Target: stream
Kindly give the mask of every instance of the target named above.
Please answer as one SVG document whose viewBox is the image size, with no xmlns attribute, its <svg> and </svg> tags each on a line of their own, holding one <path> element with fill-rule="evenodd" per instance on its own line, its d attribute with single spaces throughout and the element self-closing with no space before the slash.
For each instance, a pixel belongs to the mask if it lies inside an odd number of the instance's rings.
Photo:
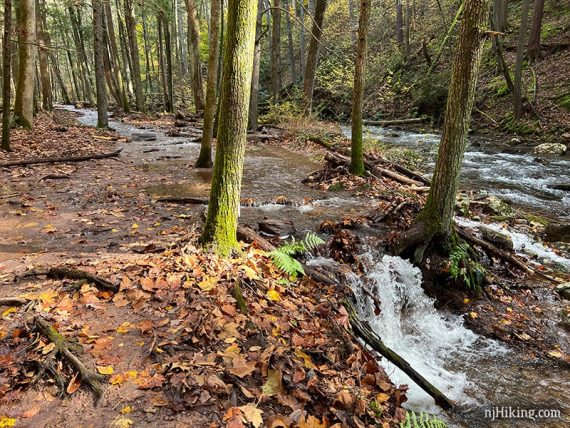
<svg viewBox="0 0 570 428">
<path fill-rule="evenodd" d="M 389 347 L 401 355 L 419 372 L 459 404 L 459 409 L 451 413 L 443 413 L 426 394 L 395 367 L 383 360 L 382 364 L 395 384 L 409 384 L 407 408 L 436 414 L 453 427 L 557 427 L 568 426 L 570 378 L 568 370 L 545 362 L 527 362 L 515 351 L 502 344 L 480 336 L 463 326 L 463 317 L 435 309 L 434 301 L 423 292 L 421 272 L 407 261 L 368 249 L 359 257 L 367 271 L 361 277 L 349 273 L 345 279 L 352 287 L 357 297 L 359 315 L 371 325 Z M 249 144 L 246 152 L 242 197 L 265 201 L 279 195 L 300 199 L 308 197 L 315 201 L 298 207 L 268 204 L 258 207 L 241 207 L 241 221 L 252 225 L 266 217 L 291 219 L 299 232 L 314 229 L 322 220 L 362 214 L 370 210 L 370 201 L 339 192 L 333 197 L 328 193 L 302 186 L 301 180 L 320 166 L 316 162 L 283 148 L 262 144 Z M 566 157 L 537 163 L 532 155 L 501 153 L 489 148 L 471 148 L 465 157 L 463 180 L 520 205 L 546 212 L 555 217 L 566 219 L 570 217 L 570 194 L 548 188 L 567 174 L 570 163 Z M 123 150 L 120 158 L 141 168 L 178 168 L 192 164 L 199 153 L 199 144 L 182 137 L 168 137 L 162 130 L 144 129 L 112 120 L 110 126 L 119 133 L 137 140 L 137 135 L 144 132 L 156 135 L 156 141 L 135 141 L 118 144 Z M 210 171 L 191 168 L 185 182 L 166 185 L 159 184 L 146 190 L 153 195 L 206 197 L 209 193 Z M 514 409 L 559 409 L 564 419 L 518 420 L 492 420 L 484 414 L 493 406 L 510 406 Z M 371 131 L 385 137 L 384 142 L 431 151 L 438 140 L 436 135 L 387 131 L 376 128 Z M 570 260 L 556 255 L 527 236 L 519 233 L 516 250 L 522 253 L 532 247 L 542 259 L 570 267 Z M 66 108 L 83 115 L 77 119 L 83 124 L 93 126 L 96 122 L 96 111 Z M 381 298 L 381 314 L 376 316 L 369 297 L 361 291 L 364 286 Z M 336 262 L 329 259 L 315 258 L 309 264 L 324 267 Z M 560 344 L 568 352 L 568 336 L 560 338 Z M 553 312 L 557 303 L 552 301 Z"/>
</svg>

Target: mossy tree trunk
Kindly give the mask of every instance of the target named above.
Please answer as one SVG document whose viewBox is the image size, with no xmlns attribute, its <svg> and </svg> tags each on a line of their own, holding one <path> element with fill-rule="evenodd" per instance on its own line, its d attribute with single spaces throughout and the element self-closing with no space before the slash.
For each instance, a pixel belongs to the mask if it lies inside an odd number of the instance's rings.
<svg viewBox="0 0 570 428">
<path fill-rule="evenodd" d="M 255 28 L 257 12 L 257 0 L 228 0 L 227 34 L 224 51 L 219 123 L 217 136 L 218 141 L 215 159 L 211 191 L 205 228 L 201 238 L 202 244 L 212 247 L 220 256 L 228 256 L 237 246 L 236 234 L 239 214 L 239 206 L 246 142 L 246 138 L 255 35 Z"/>
<path fill-rule="evenodd" d="M 195 108 L 197 113 L 204 111 L 204 95 L 201 66 L 200 52 L 199 48 L 200 42 L 199 23 L 194 0 L 185 0 L 187 10 L 188 26 L 188 46 L 190 54 L 192 77 L 192 88 L 194 99 Z"/>
<path fill-rule="evenodd" d="M 14 114 L 16 123 L 24 128 L 31 129 L 33 125 L 34 92 L 35 84 L 36 35 L 35 12 L 35 0 L 20 0 L 19 9 L 18 35 L 19 57 L 18 75 L 16 87 L 15 100 L 15 107 Z"/>
<path fill-rule="evenodd" d="M 104 56 L 105 54 L 103 26 L 103 7 L 102 0 L 92 0 L 93 16 L 94 44 L 95 77 L 97 98 L 97 128 L 108 128 L 108 100 L 104 68 Z"/>
<path fill-rule="evenodd" d="M 2 134 L 0 148 L 6 151 L 10 151 L 10 136 L 11 114 L 11 49 L 12 45 L 11 41 L 12 23 L 12 0 L 4 0 L 4 26 L 2 52 L 3 58 L 3 75 L 2 106 Z"/>
<path fill-rule="evenodd" d="M 530 0 L 523 0 L 521 16 L 521 22 L 518 39 L 516 55 L 513 92 L 514 114 L 514 118 L 517 120 L 521 118 L 523 114 L 522 76 L 525 43 L 527 34 L 528 22 L 528 13 Z"/>
<path fill-rule="evenodd" d="M 528 52 L 529 62 L 532 64 L 536 62 L 540 57 L 540 50 L 541 44 L 540 40 L 541 36 L 542 25 L 544 9 L 544 0 L 535 0 L 534 5 L 532 21 L 527 50 Z"/>
<path fill-rule="evenodd" d="M 314 19 L 312 29 L 312 33 L 309 45 L 309 49 L 305 66 L 304 81 L 304 115 L 310 115 L 312 110 L 313 96 L 314 86 L 319 53 L 319 49 L 326 8 L 327 4 L 327 0 L 316 0 Z"/>
<path fill-rule="evenodd" d="M 204 119 L 203 132 L 199 157 L 195 167 L 211 168 L 212 164 L 212 147 L 214 124 L 217 105 L 217 81 L 219 53 L 219 48 L 220 18 L 221 14 L 222 0 L 212 0 L 210 14 L 210 33 L 207 83 L 206 102 L 204 113 Z"/>
<path fill-rule="evenodd" d="M 367 39 L 370 16 L 370 0 L 361 0 L 358 33 L 358 37 L 356 49 L 355 70 L 354 80 L 352 113 L 351 158 L 351 162 L 350 169 L 353 174 L 361 176 L 364 175 L 364 167 L 362 133 L 362 120 L 364 87 L 365 69 L 367 45 Z"/>
<path fill-rule="evenodd" d="M 485 30 L 484 25 L 488 15 L 488 0 L 466 0 L 464 13 L 455 52 L 453 63 L 442 136 L 427 203 L 410 229 L 402 234 L 395 246 L 396 253 L 401 253 L 408 249 L 415 248 L 423 250 L 434 237 L 441 238 L 442 242 L 447 242 L 451 236 L 454 210 L 462 162 L 467 142 L 467 137 L 475 95 L 476 84 L 481 60 Z M 421 260 L 422 251 L 415 255 Z"/>
<path fill-rule="evenodd" d="M 248 123 L 248 130 L 256 130 L 258 126 L 258 108 L 260 84 L 261 47 L 261 42 L 263 27 L 263 0 L 258 0 L 258 11 L 257 15 L 254 53 L 254 57 L 252 77 L 249 114 Z"/>
</svg>

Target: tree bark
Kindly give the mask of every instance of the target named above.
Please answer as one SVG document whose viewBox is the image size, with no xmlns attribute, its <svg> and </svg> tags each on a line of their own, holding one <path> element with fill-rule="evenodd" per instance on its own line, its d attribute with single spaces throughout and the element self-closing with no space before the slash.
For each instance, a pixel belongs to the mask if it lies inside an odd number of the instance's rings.
<svg viewBox="0 0 570 428">
<path fill-rule="evenodd" d="M 163 28 L 164 32 L 165 52 L 166 65 L 167 87 L 167 92 L 169 100 L 169 112 L 174 112 L 175 107 L 174 102 L 174 95 L 173 72 L 173 67 L 172 63 L 173 59 L 172 48 L 172 42 L 170 28 L 168 20 L 163 16 Z"/>
<path fill-rule="evenodd" d="M 400 253 L 409 248 L 418 246 L 423 247 L 436 236 L 440 237 L 445 241 L 449 239 L 452 229 L 453 213 L 463 157 L 467 142 L 467 134 L 474 102 L 476 85 L 481 59 L 485 31 L 484 24 L 488 15 L 488 0 L 465 0 L 465 8 L 454 58 L 441 142 L 428 198 L 425 206 L 410 229 L 402 234 L 395 247 L 396 253 Z"/>
<path fill-rule="evenodd" d="M 399 46 L 402 46 L 404 42 L 403 19 L 403 8 L 401 0 L 396 0 L 396 25 L 395 29 L 396 37 L 396 41 Z"/>
<path fill-rule="evenodd" d="M 38 48 L 38 57 L 39 61 L 42 96 L 42 108 L 47 111 L 53 111 L 53 101 L 52 86 L 49 69 L 48 58 L 48 53 L 43 20 L 44 12 L 40 0 L 36 0 L 36 28 Z"/>
<path fill-rule="evenodd" d="M 20 4 L 18 29 L 19 57 L 18 76 L 16 88 L 14 114 L 16 123 L 21 126 L 28 129 L 32 129 L 33 125 L 33 117 L 35 78 L 36 40 L 35 9 L 35 0 L 20 0 Z"/>
<path fill-rule="evenodd" d="M 370 17 L 370 0 L 361 0 L 360 5 L 360 13 L 358 31 L 358 37 L 356 51 L 353 95 L 352 118 L 351 153 L 351 158 L 350 171 L 356 175 L 363 176 L 365 171 L 362 138 L 362 122 L 366 56 L 367 46 L 367 40 Z"/>
<path fill-rule="evenodd" d="M 116 39 L 111 5 L 110 1 L 104 1 L 104 12 L 106 20 L 106 24 L 107 36 L 110 53 L 110 60 L 117 83 L 123 111 L 128 113 L 130 109 L 125 83 L 127 78 L 126 75 L 126 66 L 121 65 L 119 51 Z"/>
<path fill-rule="evenodd" d="M 2 150 L 11 151 L 10 144 L 11 106 L 11 55 L 12 9 L 12 0 L 4 0 L 4 20 L 3 43 L 2 49 L 3 61 L 3 79 L 2 83 L 3 87 L 2 92 L 2 134 L 0 147 Z"/>
<path fill-rule="evenodd" d="M 125 0 L 125 20 L 129 46 L 132 68 L 132 79 L 135 91 L 135 99 L 136 109 L 139 111 L 145 111 L 145 107 L 142 83 L 140 61 L 135 19 L 133 15 L 133 7 L 132 0 Z"/>
<path fill-rule="evenodd" d="M 204 113 L 204 119 L 203 132 L 199 157 L 195 167 L 211 168 L 212 164 L 212 146 L 214 125 L 217 102 L 217 78 L 219 54 L 219 39 L 220 21 L 222 5 L 222 0 L 212 0 L 210 11 L 210 31 L 208 69 L 206 99 L 206 103 Z"/>
<path fill-rule="evenodd" d="M 262 26 L 263 18 L 263 0 L 258 0 L 258 8 L 256 26 L 254 54 L 251 88 L 249 113 L 248 122 L 248 130 L 256 130 L 258 126 L 258 113 L 260 69 L 261 59 L 261 40 L 263 28 Z"/>
<path fill-rule="evenodd" d="M 294 8 L 291 3 L 293 1 L 291 0 L 287 3 L 287 9 L 288 13 L 285 14 L 286 18 L 286 22 L 288 41 L 288 52 L 290 69 L 291 77 L 291 82 L 293 83 L 297 80 L 297 76 L 295 58 L 293 36 L 293 31 L 291 22 L 291 18 L 290 14 L 294 14 Z"/>
<path fill-rule="evenodd" d="M 544 8 L 544 0 L 534 0 L 534 7 L 532 21 L 527 50 L 530 64 L 534 64 L 540 57 L 540 40 Z"/>
<path fill-rule="evenodd" d="M 514 115 L 515 121 L 521 118 L 523 113 L 522 80 L 522 73 L 524 54 L 525 39 L 526 39 L 528 24 L 528 13 L 530 0 L 523 0 L 521 16 L 521 22 L 518 40 L 516 55 L 515 70 L 513 91 Z"/>
<path fill-rule="evenodd" d="M 188 46 L 191 60 L 192 82 L 192 87 L 196 112 L 199 113 L 204 110 L 204 95 L 202 73 L 202 69 L 199 46 L 200 44 L 199 23 L 194 0 L 185 0 L 187 10 L 188 24 Z"/>
<path fill-rule="evenodd" d="M 162 86 L 164 109 L 167 111 L 171 111 L 168 90 L 168 81 L 166 69 L 166 64 L 164 50 L 164 30 L 163 32 L 164 21 L 165 21 L 163 12 L 161 10 L 157 17 L 157 24 L 158 38 L 157 42 L 158 48 L 158 54 L 160 73 Z"/>
<path fill-rule="evenodd" d="M 272 35 L 271 58 L 271 64 L 272 102 L 276 105 L 279 101 L 279 93 L 281 89 L 282 80 L 281 73 L 281 19 L 280 0 L 273 0 L 273 4 L 271 10 L 272 18 Z"/>
<path fill-rule="evenodd" d="M 306 56 L 305 50 L 306 46 L 305 33 L 305 25 L 304 27 L 305 19 L 305 12 L 303 4 L 303 0 L 297 0 L 299 4 L 299 19 L 303 24 L 299 31 L 299 42 L 300 64 L 301 75 L 304 79 L 305 72 Z"/>
<path fill-rule="evenodd" d="M 311 115 L 312 107 L 314 86 L 319 53 L 319 48 L 327 3 L 327 0 L 316 0 L 314 20 L 312 28 L 312 36 L 310 40 L 309 49 L 305 68 L 304 81 L 304 115 Z"/>
<path fill-rule="evenodd" d="M 97 114 L 98 118 L 97 123 L 97 128 L 108 128 L 108 103 L 107 90 L 105 82 L 104 65 L 104 59 L 105 51 L 103 37 L 104 37 L 103 28 L 104 23 L 103 18 L 103 0 L 92 0 L 93 13 L 94 47 L 95 77 L 97 97 Z"/>
<path fill-rule="evenodd" d="M 201 239 L 202 243 L 213 248 L 220 256 L 228 256 L 238 245 L 236 237 L 246 140 L 247 124 L 255 38 L 255 27 L 257 12 L 257 0 L 228 0 L 228 29 L 225 43 L 224 64 L 221 92 L 221 102 L 218 135 L 218 147 L 215 160 L 209 206 L 205 227 Z"/>
<path fill-rule="evenodd" d="M 94 104 L 93 92 L 90 77 L 88 58 L 85 50 L 79 17 L 78 6 L 70 5 L 68 9 L 71 21 L 72 30 L 74 41 L 75 43 L 82 76 L 83 92 L 85 97 L 84 101 L 88 101 L 90 104 Z"/>
</svg>

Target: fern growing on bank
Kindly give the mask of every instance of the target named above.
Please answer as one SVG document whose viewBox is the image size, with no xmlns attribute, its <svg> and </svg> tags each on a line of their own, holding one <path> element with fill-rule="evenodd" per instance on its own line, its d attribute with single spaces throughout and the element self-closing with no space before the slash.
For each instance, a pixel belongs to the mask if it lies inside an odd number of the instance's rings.
<svg viewBox="0 0 570 428">
<path fill-rule="evenodd" d="M 297 241 L 293 238 L 291 242 L 283 245 L 269 253 L 269 255 L 276 267 L 290 276 L 304 275 L 305 273 L 302 264 L 293 256 L 314 251 L 317 247 L 326 242 L 317 235 L 309 231 L 303 240 Z"/>
<path fill-rule="evenodd" d="M 400 428 L 446 428 L 447 426 L 443 421 L 439 419 L 435 416 L 423 412 L 418 414 L 412 411 L 407 411 L 406 416 L 406 420 L 400 424 Z"/>
<path fill-rule="evenodd" d="M 475 261 L 469 253 L 469 245 L 465 243 L 461 242 L 456 244 L 455 244 L 450 252 L 449 261 L 450 259 L 450 270 L 449 270 L 451 277 L 457 281 L 461 281 L 468 288 L 477 292 L 480 290 L 480 285 L 486 273 L 485 268 L 479 263 Z"/>
</svg>

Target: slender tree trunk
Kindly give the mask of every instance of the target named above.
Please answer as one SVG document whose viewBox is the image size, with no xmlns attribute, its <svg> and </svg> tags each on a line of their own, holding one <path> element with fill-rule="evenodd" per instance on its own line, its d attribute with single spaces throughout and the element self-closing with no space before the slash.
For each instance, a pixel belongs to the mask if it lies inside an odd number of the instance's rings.
<svg viewBox="0 0 570 428">
<path fill-rule="evenodd" d="M 448 241 L 452 231 L 452 224 L 461 167 L 467 142 L 467 137 L 475 95 L 476 85 L 481 60 L 486 19 L 488 15 L 488 0 L 465 0 L 465 8 L 457 42 L 453 64 L 442 136 L 435 168 L 426 205 L 415 221 L 410 230 L 402 234 L 396 246 L 396 252 L 400 253 L 409 248 L 416 247 L 422 251 L 416 252 L 416 259 L 421 259 L 426 245 L 436 236 L 442 238 L 444 242 Z"/>
<path fill-rule="evenodd" d="M 182 75 L 185 76 L 188 74 L 188 54 L 187 47 L 186 39 L 187 41 L 187 36 L 184 30 L 182 14 L 179 13 L 178 4 L 178 0 L 175 0 L 175 5 L 177 13 L 178 30 L 177 35 L 177 39 L 180 45 L 181 59 L 181 67 Z"/>
<path fill-rule="evenodd" d="M 195 167 L 211 168 L 212 164 L 212 146 L 215 116 L 217 105 L 217 77 L 219 54 L 218 55 L 219 45 L 219 41 L 220 19 L 223 0 L 211 0 L 210 23 L 208 69 L 206 99 L 206 103 L 204 113 L 204 123 L 200 154 Z"/>
<path fill-rule="evenodd" d="M 350 33 L 351 38 L 352 46 L 355 46 L 357 37 L 356 35 L 355 24 L 355 19 L 354 0 L 348 0 L 348 11 L 349 15 Z"/>
<path fill-rule="evenodd" d="M 200 43 L 199 24 L 194 0 L 185 0 L 187 10 L 188 24 L 188 45 L 191 59 L 192 81 L 192 87 L 196 112 L 198 113 L 204 111 L 204 95 L 202 73 L 202 67 L 199 47 Z"/>
<path fill-rule="evenodd" d="M 111 5 L 110 1 L 104 1 L 104 11 L 106 22 L 107 37 L 110 53 L 110 61 L 112 65 L 114 75 L 117 82 L 119 94 L 121 100 L 120 104 L 124 112 L 129 112 L 130 108 L 125 85 L 126 79 L 126 68 L 121 65 L 119 50 L 117 45 L 113 19 Z"/>
<path fill-rule="evenodd" d="M 279 103 L 279 93 L 281 89 L 282 82 L 281 69 L 281 19 L 280 0 L 273 0 L 273 6 L 271 10 L 272 18 L 272 40 L 271 61 L 272 73 L 271 77 L 272 85 L 272 100 L 274 104 Z"/>
<path fill-rule="evenodd" d="M 20 0 L 19 23 L 18 30 L 19 52 L 19 67 L 15 98 L 15 107 L 14 114 L 16 123 L 25 128 L 32 129 L 33 125 L 34 99 L 35 77 L 36 39 L 35 10 L 35 0 Z"/>
<path fill-rule="evenodd" d="M 125 0 L 125 17 L 126 27 L 130 51 L 132 67 L 132 76 L 135 92 L 135 99 L 136 109 L 139 111 L 145 111 L 145 107 L 141 74 L 139 51 L 136 28 L 136 22 L 133 13 L 133 5 L 132 0 Z"/>
<path fill-rule="evenodd" d="M 305 72 L 306 56 L 305 50 L 306 46 L 305 33 L 305 27 L 306 26 L 302 25 L 299 32 L 300 60 L 301 75 L 304 79 Z M 305 21 L 305 12 L 303 4 L 303 0 L 297 0 L 299 3 L 299 19 L 304 25 Z"/>
<path fill-rule="evenodd" d="M 2 133 L 0 147 L 2 150 L 11 151 L 10 144 L 11 107 L 11 48 L 12 18 L 12 0 L 4 0 L 4 23 L 3 40 L 2 53 L 3 71 L 2 75 L 3 79 L 2 84 L 3 88 L 2 93 Z"/>
<path fill-rule="evenodd" d="M 294 83 L 297 79 L 297 74 L 296 69 L 294 47 L 293 36 L 293 32 L 290 15 L 295 13 L 294 5 L 291 4 L 293 0 L 289 0 L 287 4 L 287 9 L 288 13 L 285 14 L 286 18 L 286 23 L 288 39 L 288 49 L 289 61 L 291 77 L 291 82 Z"/>
<path fill-rule="evenodd" d="M 146 77 L 147 93 L 152 93 L 153 89 L 152 78 L 153 73 L 154 75 L 154 68 L 153 64 L 150 59 L 151 55 L 151 44 L 149 40 L 146 15 L 143 8 L 141 11 L 142 24 L 143 30 L 143 36 L 145 55 Z"/>
<path fill-rule="evenodd" d="M 492 30 L 500 33 L 504 33 L 506 25 L 506 16 L 507 0 L 494 0 L 492 4 L 491 25 Z M 504 72 L 508 77 L 507 81 L 511 79 L 507 69 L 503 69 L 504 62 L 502 50 L 502 35 L 498 35 L 492 39 L 493 49 L 497 57 L 497 73 Z M 512 89 L 512 84 L 508 87 Z"/>
<path fill-rule="evenodd" d="M 90 79 L 90 71 L 88 65 L 88 58 L 85 51 L 79 19 L 79 15 L 76 12 L 76 6 L 71 5 L 68 7 L 71 23 L 73 36 L 77 52 L 78 61 L 80 63 L 83 91 L 86 101 L 93 105 L 95 104 L 93 96 L 93 92 Z"/>
<path fill-rule="evenodd" d="M 119 44 L 124 73 L 125 81 L 125 87 L 128 94 L 132 94 L 134 86 L 132 82 L 133 69 L 132 64 L 131 57 L 129 51 L 129 44 L 128 39 L 125 28 L 126 26 L 120 14 L 121 7 L 120 6 L 119 0 L 116 0 L 117 17 L 119 36 L 121 41 L 123 41 Z M 145 24 L 144 15 L 143 13 L 143 29 Z"/>
<path fill-rule="evenodd" d="M 53 101 L 52 86 L 50 76 L 48 60 L 48 53 L 43 20 L 44 12 L 41 4 L 39 0 L 36 0 L 36 30 L 38 46 L 38 53 L 42 94 L 42 106 L 45 111 L 53 111 Z"/>
<path fill-rule="evenodd" d="M 105 53 L 104 42 L 104 31 L 103 27 L 104 23 L 103 12 L 103 0 L 92 0 L 93 14 L 94 44 L 95 77 L 97 97 L 97 113 L 98 115 L 97 128 L 108 128 L 108 100 L 105 82 L 104 65 L 104 57 Z"/>
<path fill-rule="evenodd" d="M 351 157 L 351 164 L 350 169 L 353 174 L 361 176 L 364 175 L 364 165 L 362 141 L 362 119 L 365 72 L 368 30 L 370 18 L 370 0 L 361 0 L 360 5 L 360 13 L 358 31 L 358 37 L 356 50 L 352 115 Z"/>
<path fill-rule="evenodd" d="M 168 111 L 169 109 L 170 111 L 167 83 L 166 68 L 165 64 L 163 34 L 163 16 L 160 12 L 157 17 L 157 21 L 158 41 L 157 39 L 159 65 L 162 88 L 164 109 Z"/>
<path fill-rule="evenodd" d="M 540 58 L 540 37 L 542 28 L 542 24 L 544 8 L 544 0 L 535 0 L 531 27 L 528 44 L 528 53 L 529 61 L 532 65 Z"/>
<path fill-rule="evenodd" d="M 222 80 L 220 118 L 218 133 L 218 142 L 212 180 L 212 186 L 205 227 L 201 239 L 202 243 L 212 247 L 220 256 L 228 256 L 238 245 L 236 235 L 238 222 L 242 175 L 246 143 L 247 123 L 255 37 L 255 26 L 257 11 L 257 0 L 228 0 L 228 29 L 225 43 L 224 68 Z"/>
<path fill-rule="evenodd" d="M 528 13 L 530 0 L 523 0 L 522 6 L 521 21 L 516 54 L 513 94 L 514 108 L 514 116 L 516 120 L 520 119 L 523 113 L 522 80 L 522 73 L 524 54 L 524 50 L 528 25 Z"/>
<path fill-rule="evenodd" d="M 258 8 L 256 25 L 256 29 L 254 51 L 254 56 L 251 87 L 250 102 L 248 124 L 248 130 L 256 130 L 258 126 L 258 113 L 259 91 L 260 66 L 261 60 L 261 40 L 263 28 L 263 0 L 258 0 Z"/>
<path fill-rule="evenodd" d="M 173 112 L 175 107 L 174 102 L 174 96 L 173 73 L 173 61 L 171 33 L 168 20 L 163 16 L 163 27 L 165 40 L 165 51 L 167 83 L 167 90 L 169 101 L 169 112 Z"/>
<path fill-rule="evenodd" d="M 319 47 L 322 34 L 325 13 L 327 4 L 327 0 L 316 0 L 314 20 L 312 28 L 312 35 L 310 41 L 309 48 L 305 70 L 304 81 L 304 115 L 310 115 L 312 110 L 313 95 L 316 72 L 319 54 Z"/>
<path fill-rule="evenodd" d="M 396 0 L 396 27 L 395 29 L 397 45 L 402 46 L 404 42 L 403 21 L 403 10 L 402 1 L 400 0 Z"/>
<path fill-rule="evenodd" d="M 410 53 L 410 42 L 411 26 L 412 12 L 410 4 L 410 0 L 406 0 L 405 28 L 404 41 L 404 55 L 407 61 Z"/>
</svg>

